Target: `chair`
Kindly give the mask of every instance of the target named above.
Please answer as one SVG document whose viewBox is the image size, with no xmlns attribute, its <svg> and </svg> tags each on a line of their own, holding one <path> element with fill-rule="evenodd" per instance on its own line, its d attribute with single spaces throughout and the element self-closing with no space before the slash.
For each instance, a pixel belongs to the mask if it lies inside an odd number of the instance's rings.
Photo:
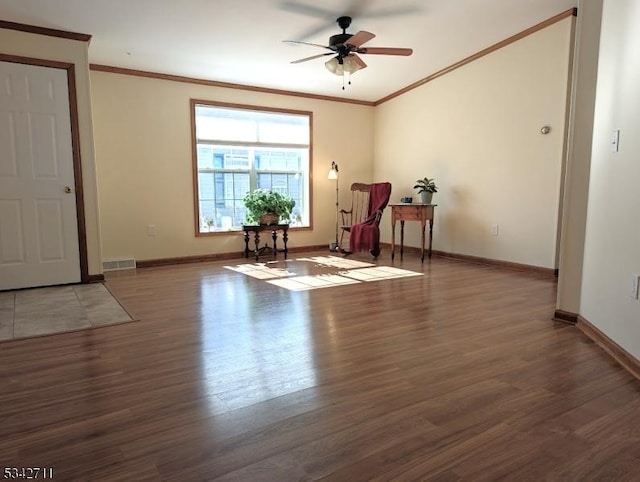
<svg viewBox="0 0 640 482">
<path fill-rule="evenodd" d="M 375 258 L 380 254 L 379 231 L 379 225 L 382 213 L 390 198 L 391 190 L 391 184 L 387 182 L 370 184 L 353 183 L 350 188 L 352 196 L 350 209 L 340 209 L 342 223 L 340 227 L 341 231 L 338 249 L 344 252 L 343 245 L 344 234 L 349 232 L 349 253 L 360 251 L 369 251 Z"/>
</svg>

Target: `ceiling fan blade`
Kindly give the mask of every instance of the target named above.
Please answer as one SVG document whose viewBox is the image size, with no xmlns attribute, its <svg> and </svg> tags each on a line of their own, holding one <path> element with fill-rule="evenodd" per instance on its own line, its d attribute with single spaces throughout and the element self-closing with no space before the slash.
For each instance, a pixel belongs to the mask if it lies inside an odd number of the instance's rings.
<svg viewBox="0 0 640 482">
<path fill-rule="evenodd" d="M 366 31 L 360 31 L 350 37 L 344 44 L 355 46 L 353 47 L 359 47 L 363 44 L 374 38 L 375 36 L 374 34 Z"/>
<path fill-rule="evenodd" d="M 300 41 L 288 40 L 284 40 L 283 43 L 294 44 L 307 45 L 314 46 L 327 49 L 334 51 L 336 50 L 334 47 L 318 44 Z"/>
<path fill-rule="evenodd" d="M 421 12 L 422 8 L 415 6 L 408 6 L 404 7 L 399 7 L 384 9 L 380 9 L 369 12 L 362 12 L 356 16 L 359 18 L 385 18 L 391 16 L 396 16 L 407 15 Z"/>
<path fill-rule="evenodd" d="M 334 52 L 329 52 L 321 54 L 320 54 L 300 59 L 290 62 L 292 64 L 297 64 L 311 60 L 325 56 L 334 54 Z"/>
<path fill-rule="evenodd" d="M 329 10 L 314 6 L 295 2 L 291 1 L 283 1 L 280 5 L 283 10 L 289 11 L 295 13 L 321 18 L 331 19 L 335 16 L 335 12 Z"/>
<path fill-rule="evenodd" d="M 360 18 L 376 18 L 400 15 L 412 14 L 422 11 L 421 7 L 417 5 L 411 5 L 387 8 L 383 8 L 371 11 L 366 11 L 370 0 L 351 0 L 344 3 L 342 10 L 343 15 Z M 279 3 L 282 10 L 323 19 L 329 21 L 334 19 L 337 12 L 333 10 L 326 9 L 308 4 L 285 0 Z"/>
<path fill-rule="evenodd" d="M 368 67 L 367 66 L 367 65 L 358 55 L 354 54 L 350 54 L 349 57 L 353 59 L 356 64 L 360 67 L 360 69 Z"/>
<path fill-rule="evenodd" d="M 330 22 L 325 22 L 327 23 L 322 23 L 317 25 L 295 37 L 302 40 L 305 39 L 312 39 L 317 38 L 318 35 L 326 31 L 330 31 L 334 28 Z"/>
<path fill-rule="evenodd" d="M 322 19 L 323 22 L 312 27 L 308 30 L 296 37 L 301 40 L 311 39 L 323 32 L 332 29 L 335 24 L 335 12 L 318 7 L 290 1 L 284 1 L 279 4 L 283 10 L 291 12 L 305 15 Z"/>
<path fill-rule="evenodd" d="M 364 54 L 370 54 L 391 55 L 410 56 L 413 52 L 413 50 L 409 48 L 386 48 L 380 47 L 376 48 L 372 47 L 370 48 L 360 48 L 356 50 L 357 53 Z"/>
</svg>

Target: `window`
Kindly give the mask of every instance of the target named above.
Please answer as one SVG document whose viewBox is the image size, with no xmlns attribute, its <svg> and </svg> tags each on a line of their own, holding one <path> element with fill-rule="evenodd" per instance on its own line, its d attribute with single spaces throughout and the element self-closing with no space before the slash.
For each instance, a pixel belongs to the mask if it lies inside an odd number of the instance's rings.
<svg viewBox="0 0 640 482">
<path fill-rule="evenodd" d="M 258 108 L 206 102 L 191 100 L 195 139 L 195 151 L 194 168 L 198 234 L 239 230 L 246 217 L 243 199 L 248 192 L 258 188 L 270 189 L 290 196 L 297 202 L 293 212 L 292 226 L 310 227 L 310 165 L 311 113 Z"/>
</svg>

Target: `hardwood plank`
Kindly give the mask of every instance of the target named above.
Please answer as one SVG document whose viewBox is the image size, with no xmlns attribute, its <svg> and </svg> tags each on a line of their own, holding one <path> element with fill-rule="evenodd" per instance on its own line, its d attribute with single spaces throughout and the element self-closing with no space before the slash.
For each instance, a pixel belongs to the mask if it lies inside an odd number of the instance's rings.
<svg viewBox="0 0 640 482">
<path fill-rule="evenodd" d="M 423 264 L 414 255 L 392 262 L 383 255 L 376 263 L 420 272 L 424 275 L 294 293 L 223 267 L 245 263 L 244 259 L 156 267 L 107 273 L 107 286 L 139 321 L 132 324 L 3 343 L 0 352 L 0 375 L 4 383 L 0 396 L 0 458 L 5 466 L 47 466 L 62 480 L 390 480 L 466 480 L 525 479 L 568 480 L 602 478 L 630 480 L 640 471 L 640 383 L 572 325 L 554 322 L 556 280 L 545 276 L 435 257 Z M 293 261 L 288 264 L 308 274 L 331 272 L 327 268 Z M 356 255 L 349 258 L 370 262 L 368 257 Z M 327 256 L 326 251 L 305 254 Z"/>
</svg>

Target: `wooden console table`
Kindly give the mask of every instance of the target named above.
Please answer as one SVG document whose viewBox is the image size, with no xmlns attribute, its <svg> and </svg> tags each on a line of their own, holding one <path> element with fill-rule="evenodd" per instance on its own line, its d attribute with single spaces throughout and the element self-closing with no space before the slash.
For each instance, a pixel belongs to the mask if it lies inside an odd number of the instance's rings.
<svg viewBox="0 0 640 482">
<path fill-rule="evenodd" d="M 425 240 L 425 231 L 427 220 L 429 223 L 429 245 L 428 256 L 431 257 L 432 253 L 432 237 L 434 217 L 434 212 L 437 205 L 433 204 L 410 204 L 405 203 L 401 204 L 391 204 L 392 237 L 391 256 L 393 260 L 395 252 L 395 229 L 396 221 L 400 220 L 401 227 L 400 234 L 400 254 L 401 260 L 403 255 L 404 233 L 404 227 L 405 221 L 420 221 L 422 229 L 421 246 L 421 261 L 424 262 Z"/>
<path fill-rule="evenodd" d="M 288 251 L 287 246 L 289 224 L 273 224 L 269 225 L 263 224 L 261 225 L 243 225 L 242 228 L 244 232 L 245 250 L 245 258 L 249 258 L 249 253 L 252 252 L 255 256 L 256 262 L 259 258 L 259 256 L 269 249 L 273 250 L 274 258 L 276 257 L 278 252 L 283 252 L 286 260 Z M 260 233 L 263 231 L 270 231 L 273 243 L 272 247 L 266 245 L 260 248 Z M 277 249 L 277 231 L 283 231 L 282 235 L 284 247 L 283 249 Z M 254 232 L 254 249 L 250 251 L 249 247 L 250 233 Z"/>
</svg>

